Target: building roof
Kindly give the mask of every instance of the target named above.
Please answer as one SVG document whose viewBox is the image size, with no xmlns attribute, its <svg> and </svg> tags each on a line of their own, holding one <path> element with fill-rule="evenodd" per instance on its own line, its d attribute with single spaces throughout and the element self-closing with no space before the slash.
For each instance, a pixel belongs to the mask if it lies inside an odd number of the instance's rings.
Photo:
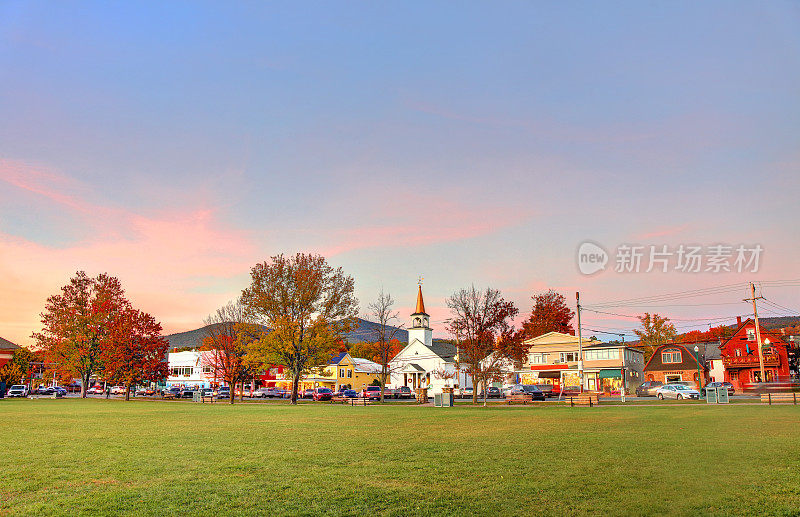
<svg viewBox="0 0 800 517">
<path fill-rule="evenodd" d="M 698 370 L 698 362 L 695 357 L 694 352 L 691 352 L 684 344 L 674 343 L 668 343 L 657 346 L 648 362 L 644 365 L 644 371 L 657 371 Z M 662 351 L 667 348 L 674 348 L 680 350 L 681 354 L 681 362 L 677 363 L 663 363 L 662 358 Z M 702 366 L 703 371 L 707 369 L 705 366 Z"/>
<path fill-rule="evenodd" d="M 457 347 L 454 345 L 449 343 L 438 341 L 434 341 L 431 345 L 427 347 L 435 354 L 444 360 L 449 362 L 453 361 L 457 353 Z"/>
<path fill-rule="evenodd" d="M 418 287 L 418 293 L 415 312 L 411 315 L 423 314 L 428 315 L 425 310 L 423 297 L 422 293 L 421 286 L 420 284 Z"/>
<path fill-rule="evenodd" d="M 772 329 L 759 328 L 762 340 L 762 344 L 768 337 L 772 345 L 783 345 L 790 346 L 787 342 L 786 336 L 782 335 L 779 331 Z M 725 349 L 729 342 L 736 340 L 737 341 L 746 339 L 738 335 L 746 326 L 756 324 L 752 318 L 749 318 L 739 324 L 731 337 L 719 344 L 719 349 Z"/>
<path fill-rule="evenodd" d="M 4 338 L 0 337 L 0 350 L 15 350 L 21 348 L 20 346 Z"/>
<path fill-rule="evenodd" d="M 351 355 L 351 359 L 354 365 L 354 370 L 363 373 L 380 373 L 381 369 L 381 365 L 368 359 L 353 357 Z"/>
<path fill-rule="evenodd" d="M 332 358 L 330 360 L 328 364 L 332 365 L 336 365 L 349 353 L 346 351 L 340 353 Z"/>
</svg>

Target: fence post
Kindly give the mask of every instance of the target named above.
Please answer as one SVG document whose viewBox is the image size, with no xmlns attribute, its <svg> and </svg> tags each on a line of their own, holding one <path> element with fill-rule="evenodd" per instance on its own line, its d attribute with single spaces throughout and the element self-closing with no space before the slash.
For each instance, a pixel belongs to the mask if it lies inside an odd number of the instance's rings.
<svg viewBox="0 0 800 517">
<path fill-rule="evenodd" d="M 570 397 L 570 406 L 573 407 L 574 407 L 574 404 L 573 397 Z"/>
<path fill-rule="evenodd" d="M 796 392 L 794 393 L 793 394 L 793 404 L 796 405 L 797 403 L 797 396 Z"/>
<path fill-rule="evenodd" d="M 593 407 L 593 400 L 591 395 L 589 395 L 589 406 L 592 407 Z"/>
<path fill-rule="evenodd" d="M 771 404 L 771 393 L 768 393 L 768 402 L 770 406 Z"/>
</svg>

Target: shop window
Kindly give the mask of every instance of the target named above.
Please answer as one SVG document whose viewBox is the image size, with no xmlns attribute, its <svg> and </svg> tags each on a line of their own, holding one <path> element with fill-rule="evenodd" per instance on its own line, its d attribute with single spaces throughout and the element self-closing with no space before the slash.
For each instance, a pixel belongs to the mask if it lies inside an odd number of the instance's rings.
<svg viewBox="0 0 800 517">
<path fill-rule="evenodd" d="M 682 363 L 681 352 L 678 348 L 669 348 L 662 351 L 662 363 Z"/>
</svg>

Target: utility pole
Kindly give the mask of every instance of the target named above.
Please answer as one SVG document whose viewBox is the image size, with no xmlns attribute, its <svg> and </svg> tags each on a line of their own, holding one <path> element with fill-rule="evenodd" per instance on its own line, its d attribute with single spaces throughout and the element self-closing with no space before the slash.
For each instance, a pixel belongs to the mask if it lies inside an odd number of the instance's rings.
<svg viewBox="0 0 800 517">
<path fill-rule="evenodd" d="M 626 357 L 625 338 L 625 334 L 620 334 L 622 341 L 622 350 L 621 355 L 622 355 L 621 378 L 621 402 L 625 404 L 626 386 L 626 378 L 625 363 Z"/>
<path fill-rule="evenodd" d="M 751 298 L 746 298 L 745 301 L 752 301 L 755 322 L 755 326 L 757 346 L 758 347 L 761 382 L 766 382 L 762 344 L 761 340 L 759 319 L 758 317 L 756 300 L 764 298 L 761 296 L 756 297 L 754 282 L 750 282 L 751 290 Z"/>
<path fill-rule="evenodd" d="M 580 382 L 580 392 L 583 392 L 584 388 L 583 360 L 582 346 L 581 315 L 580 294 L 576 291 L 577 318 L 578 334 L 578 346 L 579 350 L 578 353 L 578 367 Z"/>
</svg>

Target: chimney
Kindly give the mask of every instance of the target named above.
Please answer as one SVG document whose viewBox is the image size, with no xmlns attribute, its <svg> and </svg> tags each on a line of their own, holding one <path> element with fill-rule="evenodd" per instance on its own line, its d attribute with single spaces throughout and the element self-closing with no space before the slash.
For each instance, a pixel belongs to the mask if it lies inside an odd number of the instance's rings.
<svg viewBox="0 0 800 517">
<path fill-rule="evenodd" d="M 741 326 L 742 322 L 741 316 L 737 316 L 737 326 Z"/>
</svg>

